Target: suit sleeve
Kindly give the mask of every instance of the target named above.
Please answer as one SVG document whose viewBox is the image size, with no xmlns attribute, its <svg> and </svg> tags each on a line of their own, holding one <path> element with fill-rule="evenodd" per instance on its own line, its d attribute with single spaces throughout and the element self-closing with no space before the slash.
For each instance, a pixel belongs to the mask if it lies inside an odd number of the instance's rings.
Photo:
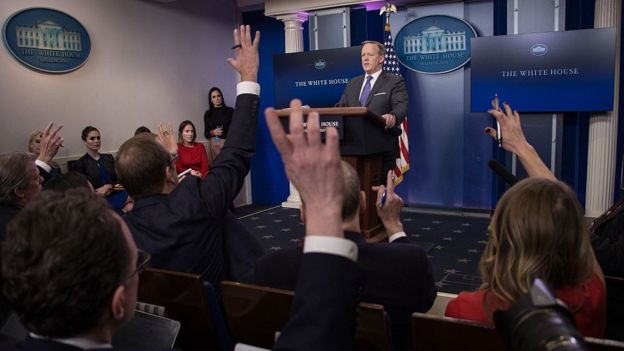
<svg viewBox="0 0 624 351">
<path fill-rule="evenodd" d="M 348 85 L 343 91 L 343 92 L 340 99 L 335 105 L 335 107 L 348 107 L 347 100 L 347 91 Z"/>
<path fill-rule="evenodd" d="M 200 148 L 201 166 L 201 170 L 200 171 L 202 175 L 202 177 L 206 177 L 209 171 L 209 163 L 205 146 L 201 143 L 198 143 L 198 144 Z"/>
<path fill-rule="evenodd" d="M 107 169 L 106 170 L 109 174 L 110 179 L 111 183 L 113 183 L 117 182 L 118 178 L 116 172 L 115 162 L 115 158 L 110 154 L 102 154 L 107 156 L 105 156 L 105 161 Z"/>
<path fill-rule="evenodd" d="M 361 281 L 361 277 L 356 263 L 346 258 L 331 254 L 315 253 L 305 253 L 303 257 L 290 318 L 273 348 L 277 351 L 296 350 L 300 351 L 315 350 L 336 351 L 353 350 L 353 346 L 358 289 Z"/>
<path fill-rule="evenodd" d="M 391 91 L 391 98 L 392 110 L 390 113 L 394 115 L 397 121 L 396 124 L 400 124 L 405 118 L 408 112 L 408 96 L 406 87 L 404 81 L 402 77 L 396 76 L 398 78 L 393 85 Z"/>
<path fill-rule="evenodd" d="M 231 130 L 219 155 L 207 176 L 202 182 L 200 188 L 201 196 L 210 213 L 217 218 L 223 217 L 233 200 L 240 190 L 244 182 L 245 177 L 249 171 L 251 157 L 255 154 L 257 115 L 258 117 L 259 96 L 252 94 L 239 94 L 237 98 L 231 125 Z"/>
<path fill-rule="evenodd" d="M 206 139 L 210 139 L 211 137 L 211 136 L 210 132 L 212 128 L 210 126 L 209 115 L 210 117 L 209 111 L 205 111 L 204 116 L 204 125 L 205 129 L 204 131 L 204 135 Z"/>
<path fill-rule="evenodd" d="M 596 258 L 604 272 L 605 275 L 624 276 L 624 233 L 621 231 L 610 233 L 604 233 L 600 236 L 592 233 L 591 242 Z"/>
<path fill-rule="evenodd" d="M 341 96 L 340 100 L 336 103 L 335 107 L 349 107 L 360 106 L 358 100 L 357 105 L 354 101 L 350 101 L 349 97 L 354 85 L 354 83 L 357 79 L 357 77 L 349 80 L 349 81 L 345 87 Z"/>
</svg>

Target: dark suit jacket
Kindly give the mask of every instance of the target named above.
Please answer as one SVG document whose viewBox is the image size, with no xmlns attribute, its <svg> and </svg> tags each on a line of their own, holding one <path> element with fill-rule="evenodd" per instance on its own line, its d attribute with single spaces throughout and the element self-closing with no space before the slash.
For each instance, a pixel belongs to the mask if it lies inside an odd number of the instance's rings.
<svg viewBox="0 0 624 351">
<path fill-rule="evenodd" d="M 87 154 L 85 154 L 73 164 L 73 170 L 77 171 L 87 176 L 92 185 L 96 189 L 101 187 L 106 184 L 100 181 L 100 173 L 98 163 Z M 110 154 L 101 153 L 100 157 L 103 161 L 104 166 L 112 182 L 117 182 L 117 176 L 115 170 L 115 162 L 114 157 Z"/>
<path fill-rule="evenodd" d="M 607 211 L 599 217 L 594 220 L 591 227 L 592 239 L 592 245 L 597 259 L 605 275 L 611 275 L 619 277 L 624 277 L 624 200 L 620 200 Z"/>
<path fill-rule="evenodd" d="M 20 212 L 20 208 L 10 205 L 0 204 L 0 241 L 6 240 L 6 227 L 9 221 L 10 221 Z"/>
<path fill-rule="evenodd" d="M 403 78 L 397 75 L 382 71 L 372 88 L 365 105 L 370 111 L 380 116 L 387 113 L 395 114 L 398 126 L 408 114 L 408 96 L 406 87 Z M 359 100 L 360 92 L 365 76 L 361 75 L 351 79 L 347 85 L 337 105 L 340 107 L 352 107 L 361 106 Z"/>
<path fill-rule="evenodd" d="M 408 112 L 408 96 L 406 87 L 403 78 L 400 76 L 382 71 L 373 86 L 365 104 L 368 110 L 380 116 L 387 113 L 395 114 L 396 120 L 395 129 L 404 120 Z M 339 101 L 335 106 L 342 107 L 357 107 L 362 105 L 359 103 L 360 91 L 364 80 L 365 74 L 351 79 L 345 88 Z M 399 156 L 399 147 L 398 138 L 393 133 L 386 133 L 387 137 L 395 139 L 395 150 L 384 153 L 384 162 L 390 162 Z M 386 179 L 384 174 L 381 179 Z"/>
<path fill-rule="evenodd" d="M 81 351 L 82 349 L 77 347 L 45 339 L 36 339 L 29 336 L 23 341 L 16 342 L 14 341 L 9 341 L 0 343 L 0 350 L 7 351 L 19 350 L 24 351 Z M 115 348 L 109 348 L 89 349 L 92 351 L 99 351 L 122 350 L 130 350 L 125 348 L 122 349 L 113 347 Z M 133 349 L 135 351 L 139 350 Z"/>
<path fill-rule="evenodd" d="M 51 169 L 49 173 L 44 169 L 41 167 L 37 165 L 39 172 L 40 176 L 44 179 L 44 184 L 49 180 L 58 176 L 62 173 L 60 169 L 60 168 L 50 165 Z"/>
<path fill-rule="evenodd" d="M 259 97 L 251 94 L 243 94 L 238 96 L 230 135 L 226 141 L 219 157 L 204 180 L 191 176 L 187 177 L 169 194 L 152 195 L 135 199 L 134 208 L 125 217 L 138 247 L 152 254 L 151 265 L 155 267 L 200 274 L 217 288 L 226 276 L 226 256 L 224 252 L 224 237 L 223 228 L 227 210 L 244 183 L 244 179 L 249 170 L 251 158 L 255 151 L 256 125 Z"/>
<path fill-rule="evenodd" d="M 431 266 L 426 254 L 420 247 L 411 244 L 405 239 L 398 243 L 366 243 L 364 238 L 361 234 L 352 232 L 345 232 L 345 237 L 357 243 L 359 251 L 358 265 L 366 275 L 366 282 L 363 287 L 362 296 L 362 301 L 372 303 L 380 304 L 384 306 L 390 317 L 393 335 L 397 349 L 409 348 L 411 338 L 410 317 L 413 312 L 426 312 L 432 305 L 436 297 L 436 291 Z M 302 247 L 295 247 L 277 251 L 263 257 L 256 263 L 255 274 L 255 283 L 261 285 L 284 289 L 293 290 L 298 280 L 298 274 L 301 263 Z"/>
<path fill-rule="evenodd" d="M 353 343 L 355 327 L 355 313 L 358 302 L 358 292 L 363 278 L 357 264 L 343 257 L 328 254 L 314 253 L 307 253 L 302 257 L 299 273 L 301 278 L 297 284 L 295 291 L 295 297 L 288 321 L 272 350 L 279 351 L 336 351 L 353 350 Z"/>
</svg>

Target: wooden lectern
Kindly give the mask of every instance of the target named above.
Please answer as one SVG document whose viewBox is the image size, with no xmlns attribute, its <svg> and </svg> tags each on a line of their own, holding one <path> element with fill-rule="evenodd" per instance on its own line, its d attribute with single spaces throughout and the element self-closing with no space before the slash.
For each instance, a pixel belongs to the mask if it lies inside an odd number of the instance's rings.
<svg viewBox="0 0 624 351">
<path fill-rule="evenodd" d="M 323 131 L 323 123 L 329 121 L 333 125 L 338 124 L 340 139 L 340 150 L 343 160 L 355 168 L 358 172 L 362 189 L 366 194 L 366 209 L 360 213 L 360 221 L 361 229 L 369 241 L 376 242 L 386 240 L 386 234 L 381 221 L 376 212 L 376 202 L 377 194 L 370 189 L 374 185 L 385 184 L 386 176 L 382 174 L 382 153 L 393 149 L 396 144 L 396 137 L 384 130 L 385 122 L 383 118 L 368 111 L 366 107 L 338 107 L 334 108 L 323 108 L 303 109 L 304 116 L 311 112 L 318 112 L 321 120 L 321 131 Z M 286 128 L 288 128 L 288 120 L 290 109 L 282 109 L 277 112 Z"/>
</svg>

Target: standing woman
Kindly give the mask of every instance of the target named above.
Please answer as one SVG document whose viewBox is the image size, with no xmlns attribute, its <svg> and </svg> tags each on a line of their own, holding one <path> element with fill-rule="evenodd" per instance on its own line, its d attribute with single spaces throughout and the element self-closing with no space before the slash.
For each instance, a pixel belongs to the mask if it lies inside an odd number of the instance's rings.
<svg viewBox="0 0 624 351">
<path fill-rule="evenodd" d="M 191 175 L 197 176 L 203 179 L 207 176 L 209 169 L 209 164 L 207 154 L 205 148 L 202 143 L 195 142 L 196 136 L 196 130 L 193 123 L 189 120 L 185 120 L 179 125 L 178 146 L 178 158 L 176 162 L 176 167 L 178 174 L 192 168 Z"/>
<path fill-rule="evenodd" d="M 234 109 L 226 106 L 223 97 L 221 90 L 216 87 L 212 87 L 209 92 L 209 110 L 205 112 L 204 116 L 205 130 L 205 136 L 210 142 L 210 163 L 212 164 L 222 148 L 228 133 Z"/>
</svg>

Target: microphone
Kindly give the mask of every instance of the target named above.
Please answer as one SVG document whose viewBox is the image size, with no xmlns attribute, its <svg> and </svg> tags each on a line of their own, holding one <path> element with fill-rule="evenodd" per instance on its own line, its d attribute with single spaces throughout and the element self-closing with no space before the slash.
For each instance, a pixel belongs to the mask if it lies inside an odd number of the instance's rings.
<svg viewBox="0 0 624 351">
<path fill-rule="evenodd" d="M 510 186 L 512 186 L 517 183 L 519 179 L 505 168 L 501 163 L 494 159 L 492 159 L 488 162 L 488 166 L 501 178 Z"/>
</svg>

